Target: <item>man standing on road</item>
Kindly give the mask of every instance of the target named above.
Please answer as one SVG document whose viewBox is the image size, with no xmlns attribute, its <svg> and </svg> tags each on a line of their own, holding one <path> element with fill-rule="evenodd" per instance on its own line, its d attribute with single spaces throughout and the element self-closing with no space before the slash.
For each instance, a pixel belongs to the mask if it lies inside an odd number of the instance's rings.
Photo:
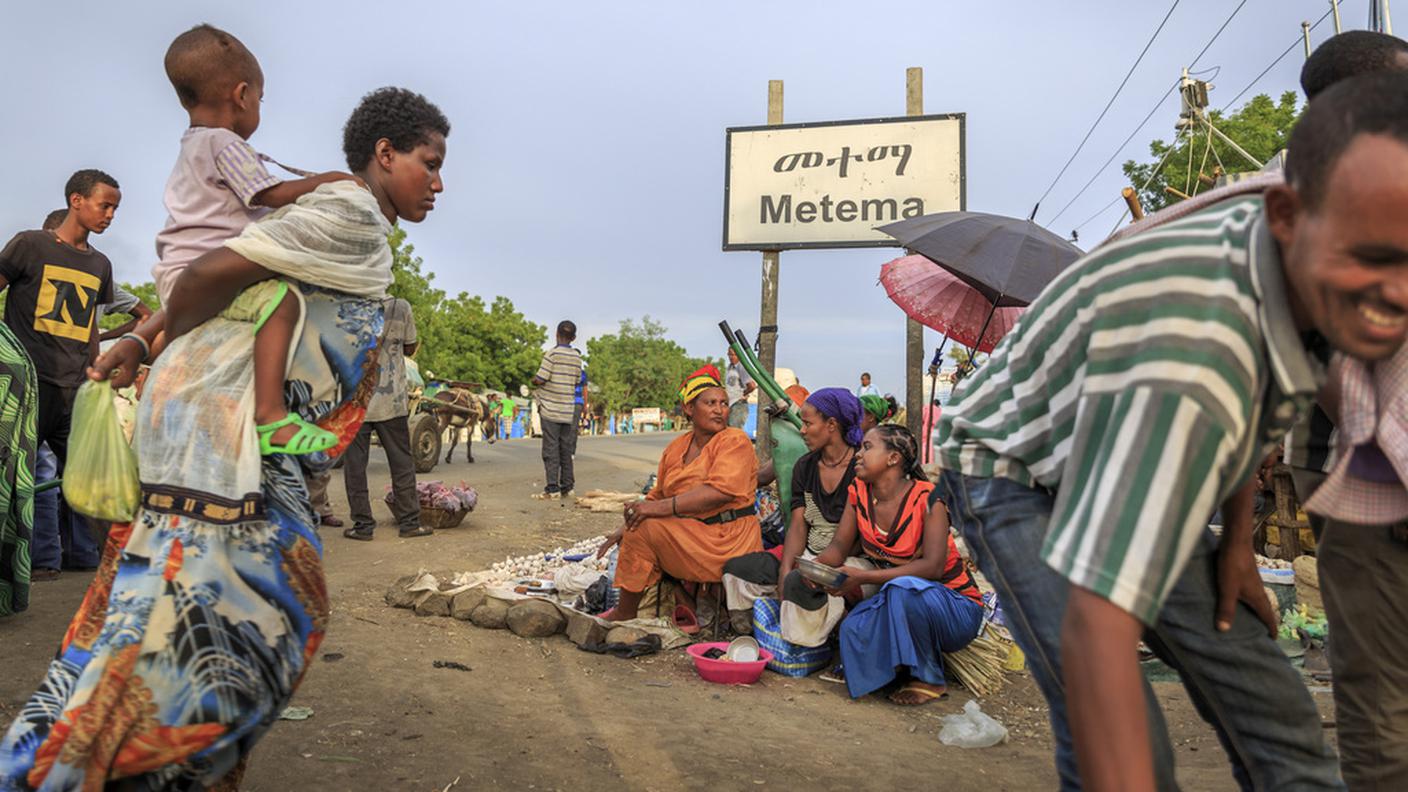
<svg viewBox="0 0 1408 792">
<path fill-rule="evenodd" d="M 727 352 L 729 363 L 726 373 L 725 388 L 729 405 L 728 425 L 733 428 L 744 428 L 748 417 L 748 397 L 756 388 L 756 384 L 742 365 L 732 347 Z"/>
<path fill-rule="evenodd" d="M 542 456 L 545 465 L 546 479 L 544 492 L 533 496 L 538 499 L 551 500 L 572 496 L 575 484 L 573 459 L 577 441 L 577 415 L 576 392 L 583 373 L 581 353 L 570 345 L 576 338 L 577 329 L 573 322 L 564 320 L 556 328 L 556 346 L 546 352 L 532 383 L 537 389 L 537 401 L 542 430 Z"/>
<path fill-rule="evenodd" d="M 3 319 L 34 362 L 38 385 L 38 413 L 36 445 L 47 443 L 58 462 L 56 474 L 61 477 L 66 457 L 73 401 L 97 346 L 99 304 L 113 302 L 112 269 L 108 258 L 88 244 L 89 235 L 103 233 L 111 223 L 122 197 L 117 182 L 105 172 L 90 169 L 75 172 L 64 188 L 69 209 L 60 225 L 52 231 L 26 231 L 15 236 L 0 253 L 0 289 L 9 288 Z M 37 522 L 31 547 L 32 581 L 56 579 L 64 558 L 57 520 L 42 527 Z M 92 542 L 91 536 L 69 537 L 75 547 Z"/>
<path fill-rule="evenodd" d="M 366 475 L 371 435 L 374 430 L 386 455 L 391 472 L 393 495 L 392 510 L 402 539 L 432 535 L 433 529 L 421 525 L 414 459 L 411 453 L 408 418 L 409 412 L 408 381 L 404 362 L 405 356 L 413 355 L 418 345 L 416 328 L 409 304 L 403 299 L 395 298 L 386 310 L 383 346 L 380 352 L 378 386 L 368 404 L 364 423 L 345 453 L 344 479 L 353 525 L 344 531 L 344 537 L 362 541 L 372 541 L 376 521 L 372 513 Z"/>
<path fill-rule="evenodd" d="M 872 384 L 870 372 L 863 372 L 860 378 L 860 386 L 856 391 L 857 398 L 861 398 L 868 395 L 880 396 L 880 394 L 877 388 Z"/>
</svg>

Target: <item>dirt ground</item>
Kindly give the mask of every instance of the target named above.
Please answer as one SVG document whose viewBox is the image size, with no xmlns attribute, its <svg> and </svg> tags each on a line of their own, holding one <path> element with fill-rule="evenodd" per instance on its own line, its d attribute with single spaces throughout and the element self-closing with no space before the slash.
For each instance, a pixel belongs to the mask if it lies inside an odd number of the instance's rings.
<svg viewBox="0 0 1408 792">
<path fill-rule="evenodd" d="M 940 716 L 959 712 L 969 697 L 962 689 L 921 708 L 899 708 L 878 697 L 851 701 L 840 685 L 767 673 L 754 687 L 722 687 L 700 681 L 682 650 L 630 661 L 579 651 L 563 637 L 532 641 L 447 618 L 420 618 L 382 603 L 391 581 L 424 567 L 438 573 L 478 569 L 504 557 L 548 549 L 611 531 L 619 518 L 528 498 L 543 482 L 537 441 L 518 440 L 476 446 L 478 464 L 442 464 L 425 477 L 468 482 L 480 491 L 479 509 L 462 525 L 423 539 L 399 540 L 384 503 L 375 504 L 381 527 L 373 543 L 353 542 L 325 529 L 325 563 L 334 611 L 326 639 L 292 704 L 314 710 L 311 719 L 279 722 L 255 750 L 243 788 L 252 792 L 332 790 L 435 790 L 458 789 L 569 790 L 868 789 L 1023 790 L 1055 788 L 1045 705 L 1027 673 L 1010 675 L 1007 690 L 980 703 L 1012 733 L 1008 744 L 981 750 L 954 749 L 939 742 Z M 65 573 L 59 581 L 35 584 L 30 611 L 0 622 L 0 722 L 7 723 L 37 684 L 88 581 L 83 573 Z M 1157 683 L 1178 752 L 1180 781 L 1187 790 L 1235 789 L 1217 740 L 1196 715 L 1178 684 Z M 653 469 L 667 437 L 583 438 L 577 458 L 578 489 L 637 489 Z M 382 491 L 388 479 L 384 460 L 373 451 L 372 492 Z M 340 475 L 335 475 L 331 497 L 345 518 Z M 435 660 L 457 661 L 471 671 L 433 668 Z M 1322 713 L 1330 715 L 1329 694 L 1318 692 Z"/>
</svg>

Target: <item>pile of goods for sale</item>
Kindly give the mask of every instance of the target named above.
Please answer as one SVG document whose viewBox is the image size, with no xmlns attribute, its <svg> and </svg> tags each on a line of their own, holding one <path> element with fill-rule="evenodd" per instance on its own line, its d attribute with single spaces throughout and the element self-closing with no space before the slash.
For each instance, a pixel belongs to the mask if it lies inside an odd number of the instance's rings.
<svg viewBox="0 0 1408 792">
<path fill-rule="evenodd" d="M 436 529 L 453 527 L 461 523 L 467 514 L 474 510 L 478 502 L 478 492 L 462 481 L 458 486 L 448 486 L 442 481 L 417 481 L 416 489 L 420 507 L 422 524 Z M 389 506 L 394 502 L 394 493 L 389 485 L 386 490 L 385 501 Z"/>
</svg>

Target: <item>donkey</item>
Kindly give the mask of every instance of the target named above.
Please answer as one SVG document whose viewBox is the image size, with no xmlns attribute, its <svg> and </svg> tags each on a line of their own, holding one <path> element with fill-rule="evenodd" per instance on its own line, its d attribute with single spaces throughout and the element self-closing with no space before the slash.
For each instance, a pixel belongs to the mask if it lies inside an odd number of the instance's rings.
<svg viewBox="0 0 1408 792">
<path fill-rule="evenodd" d="M 466 430 L 466 456 L 469 463 L 475 462 L 472 452 L 473 427 L 479 425 L 486 436 L 492 437 L 494 419 L 490 417 L 488 399 L 465 388 L 453 387 L 438 391 L 434 396 L 434 413 L 438 419 L 440 431 L 451 429 L 449 450 L 444 461 L 450 464 L 462 430 Z"/>
</svg>

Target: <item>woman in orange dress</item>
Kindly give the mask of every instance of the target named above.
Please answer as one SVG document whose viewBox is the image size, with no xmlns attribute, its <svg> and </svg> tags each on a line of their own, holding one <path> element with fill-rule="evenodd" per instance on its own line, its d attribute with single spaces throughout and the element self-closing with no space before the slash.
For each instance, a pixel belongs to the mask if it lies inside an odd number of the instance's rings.
<svg viewBox="0 0 1408 792">
<path fill-rule="evenodd" d="M 727 395 L 718 370 L 710 364 L 686 378 L 680 392 L 684 415 L 692 422 L 692 430 L 675 439 L 664 451 L 659 464 L 656 485 L 644 501 L 625 506 L 625 524 L 608 538 L 597 552 L 600 557 L 619 544 L 615 584 L 620 590 L 619 604 L 601 617 L 616 622 L 636 618 L 642 593 L 666 574 L 683 581 L 712 582 L 721 580 L 723 564 L 731 558 L 762 550 L 760 525 L 755 513 L 757 463 L 751 441 L 742 430 L 729 427 Z"/>
</svg>

